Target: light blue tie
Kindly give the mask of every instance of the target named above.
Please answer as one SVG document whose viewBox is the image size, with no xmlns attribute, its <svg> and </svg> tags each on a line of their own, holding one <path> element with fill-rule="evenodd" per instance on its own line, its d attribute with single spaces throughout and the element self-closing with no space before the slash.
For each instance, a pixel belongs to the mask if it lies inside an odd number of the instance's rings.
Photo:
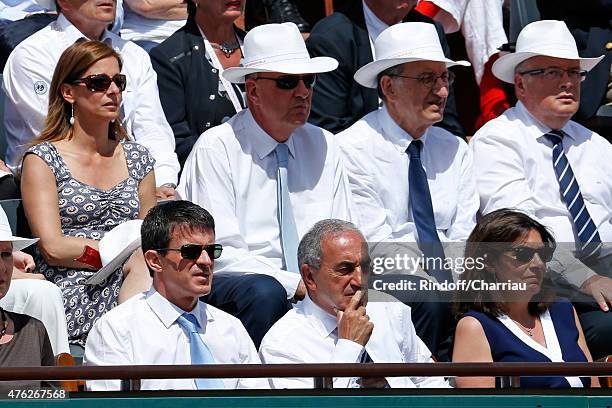
<svg viewBox="0 0 612 408">
<path fill-rule="evenodd" d="M 299 268 L 297 260 L 298 236 L 287 184 L 288 180 L 287 168 L 288 162 L 288 149 L 287 145 L 283 143 L 278 143 L 275 149 L 278 167 L 277 176 L 277 203 L 279 224 L 281 229 L 281 242 L 285 267 L 287 271 L 299 273 Z"/>
<path fill-rule="evenodd" d="M 190 313 L 183 313 L 177 320 L 178 324 L 189 333 L 191 364 L 195 365 L 208 364 L 215 364 L 215 361 L 209 349 L 201 338 L 198 331 L 199 325 L 195 316 Z M 225 389 L 224 384 L 222 380 L 213 378 L 197 378 L 195 381 L 197 389 Z"/>
<path fill-rule="evenodd" d="M 597 254 L 601 247 L 601 239 L 596 226 L 591 217 L 587 209 L 573 171 L 563 150 L 562 140 L 564 136 L 563 132 L 559 130 L 553 130 L 545 135 L 553 144 L 553 167 L 559 183 L 561 197 L 569 212 L 575 228 L 577 256 L 583 260 Z"/>
</svg>

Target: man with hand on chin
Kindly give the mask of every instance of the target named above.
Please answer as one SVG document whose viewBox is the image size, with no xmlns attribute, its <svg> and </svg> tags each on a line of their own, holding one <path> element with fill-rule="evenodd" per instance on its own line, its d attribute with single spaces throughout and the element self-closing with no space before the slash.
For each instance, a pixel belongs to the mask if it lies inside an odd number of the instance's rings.
<svg viewBox="0 0 612 408">
<path fill-rule="evenodd" d="M 220 256 L 223 248 L 215 242 L 214 220 L 206 210 L 188 201 L 169 201 L 152 208 L 144 220 L 141 229 L 143 253 L 153 279 L 153 286 L 149 291 L 133 297 L 104 315 L 93 327 L 87 341 L 84 359 L 84 365 L 253 364 L 260 363 L 254 345 L 239 320 L 224 312 L 198 299 L 211 291 L 214 259 Z M 141 389 L 210 389 L 269 388 L 264 380 L 243 378 L 212 379 L 154 379 L 142 381 Z M 86 382 L 89 390 L 120 390 L 120 380 L 96 380 Z"/>
<path fill-rule="evenodd" d="M 302 363 L 393 363 L 432 362 L 431 353 L 415 332 L 411 319 L 410 308 L 398 301 L 390 302 L 367 302 L 367 285 L 370 269 L 370 261 L 367 244 L 361 232 L 351 223 L 333 218 L 317 222 L 305 235 L 300 242 L 298 253 L 301 275 L 307 290 L 307 296 L 275 324 L 265 336 L 260 347 L 260 356 L 265 364 Z M 443 378 L 427 377 L 402 377 L 368 378 L 355 377 L 351 378 L 333 378 L 334 388 L 364 388 L 368 387 L 387 388 L 443 387 L 449 386 Z M 314 386 L 312 378 L 271 378 L 270 382 L 271 388 L 310 388 Z"/>
</svg>

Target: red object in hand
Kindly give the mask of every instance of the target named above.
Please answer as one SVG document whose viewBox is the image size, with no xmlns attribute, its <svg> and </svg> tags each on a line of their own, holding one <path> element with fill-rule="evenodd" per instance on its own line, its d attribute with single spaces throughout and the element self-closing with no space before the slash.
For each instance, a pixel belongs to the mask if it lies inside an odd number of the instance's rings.
<svg viewBox="0 0 612 408">
<path fill-rule="evenodd" d="M 487 122 L 501 115 L 506 109 L 510 108 L 510 104 L 508 100 L 501 81 L 492 74 L 492 64 L 499 58 L 499 54 L 494 54 L 485 65 L 483 76 L 480 85 L 480 108 L 481 112 L 476 123 L 476 129 L 480 128 Z"/>
<path fill-rule="evenodd" d="M 428 17 L 433 19 L 438 12 L 440 11 L 440 7 L 429 1 L 425 0 L 420 2 L 419 3 L 415 8 L 418 12 Z"/>
<path fill-rule="evenodd" d="M 90 266 L 96 269 L 102 268 L 102 264 L 100 255 L 98 250 L 90 246 L 86 245 L 83 253 L 79 257 L 74 260 L 80 262 L 81 262 Z"/>
</svg>

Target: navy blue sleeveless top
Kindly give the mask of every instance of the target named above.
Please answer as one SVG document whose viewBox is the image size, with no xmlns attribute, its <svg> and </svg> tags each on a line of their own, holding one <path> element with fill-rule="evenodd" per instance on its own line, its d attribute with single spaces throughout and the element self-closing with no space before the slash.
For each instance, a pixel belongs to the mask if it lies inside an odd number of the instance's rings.
<svg viewBox="0 0 612 408">
<path fill-rule="evenodd" d="M 521 340 L 496 318 L 481 312 L 469 311 L 463 315 L 475 318 L 481 323 L 491 349 L 492 357 L 494 362 L 552 362 L 549 358 L 526 344 Z M 586 357 L 578 344 L 578 334 L 571 303 L 564 299 L 559 299 L 549 307 L 549 311 L 562 353 L 563 361 L 568 362 L 587 362 Z M 520 377 L 520 388 L 569 388 L 571 384 L 563 377 Z M 590 387 L 590 377 L 580 377 L 584 387 Z"/>
</svg>

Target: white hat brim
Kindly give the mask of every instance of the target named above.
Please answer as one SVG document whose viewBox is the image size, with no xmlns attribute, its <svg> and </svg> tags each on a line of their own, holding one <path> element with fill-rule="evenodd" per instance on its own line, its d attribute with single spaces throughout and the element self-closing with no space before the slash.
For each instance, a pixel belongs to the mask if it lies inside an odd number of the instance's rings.
<svg viewBox="0 0 612 408">
<path fill-rule="evenodd" d="M 35 243 L 39 240 L 38 238 L 30 239 L 20 237 L 12 236 L 8 239 L 0 239 L 0 241 L 7 241 L 12 242 L 13 246 L 13 251 L 20 251 L 26 248 Z"/>
<path fill-rule="evenodd" d="M 354 79 L 363 86 L 369 88 L 377 88 L 377 79 L 379 74 L 389 68 L 402 64 L 410 62 L 425 61 L 444 62 L 448 68 L 449 67 L 457 65 L 464 66 L 470 66 L 471 64 L 467 61 L 455 61 L 445 58 L 441 59 L 437 59 L 411 58 L 406 57 L 402 58 L 394 58 L 377 60 L 369 63 L 360 68 L 354 75 Z"/>
<path fill-rule="evenodd" d="M 338 66 L 338 61 L 333 58 L 327 57 L 315 57 L 308 60 L 291 60 L 276 62 L 272 62 L 268 64 L 261 64 L 256 67 L 232 67 L 224 70 L 222 74 L 224 78 L 233 83 L 244 83 L 246 75 L 259 72 L 275 72 L 294 75 L 301 74 L 312 74 L 328 72 L 335 70 Z"/>
<path fill-rule="evenodd" d="M 515 68 L 524 61 L 532 57 L 539 56 L 545 56 L 564 59 L 569 59 L 566 54 L 553 55 L 555 54 L 553 52 L 544 54 L 545 53 L 531 52 L 518 52 L 514 53 L 510 53 L 502 56 L 493 64 L 492 71 L 497 78 L 508 83 L 514 83 Z M 600 62 L 604 57 L 604 55 L 596 58 L 577 58 L 580 63 L 580 68 L 588 72 Z"/>
</svg>

